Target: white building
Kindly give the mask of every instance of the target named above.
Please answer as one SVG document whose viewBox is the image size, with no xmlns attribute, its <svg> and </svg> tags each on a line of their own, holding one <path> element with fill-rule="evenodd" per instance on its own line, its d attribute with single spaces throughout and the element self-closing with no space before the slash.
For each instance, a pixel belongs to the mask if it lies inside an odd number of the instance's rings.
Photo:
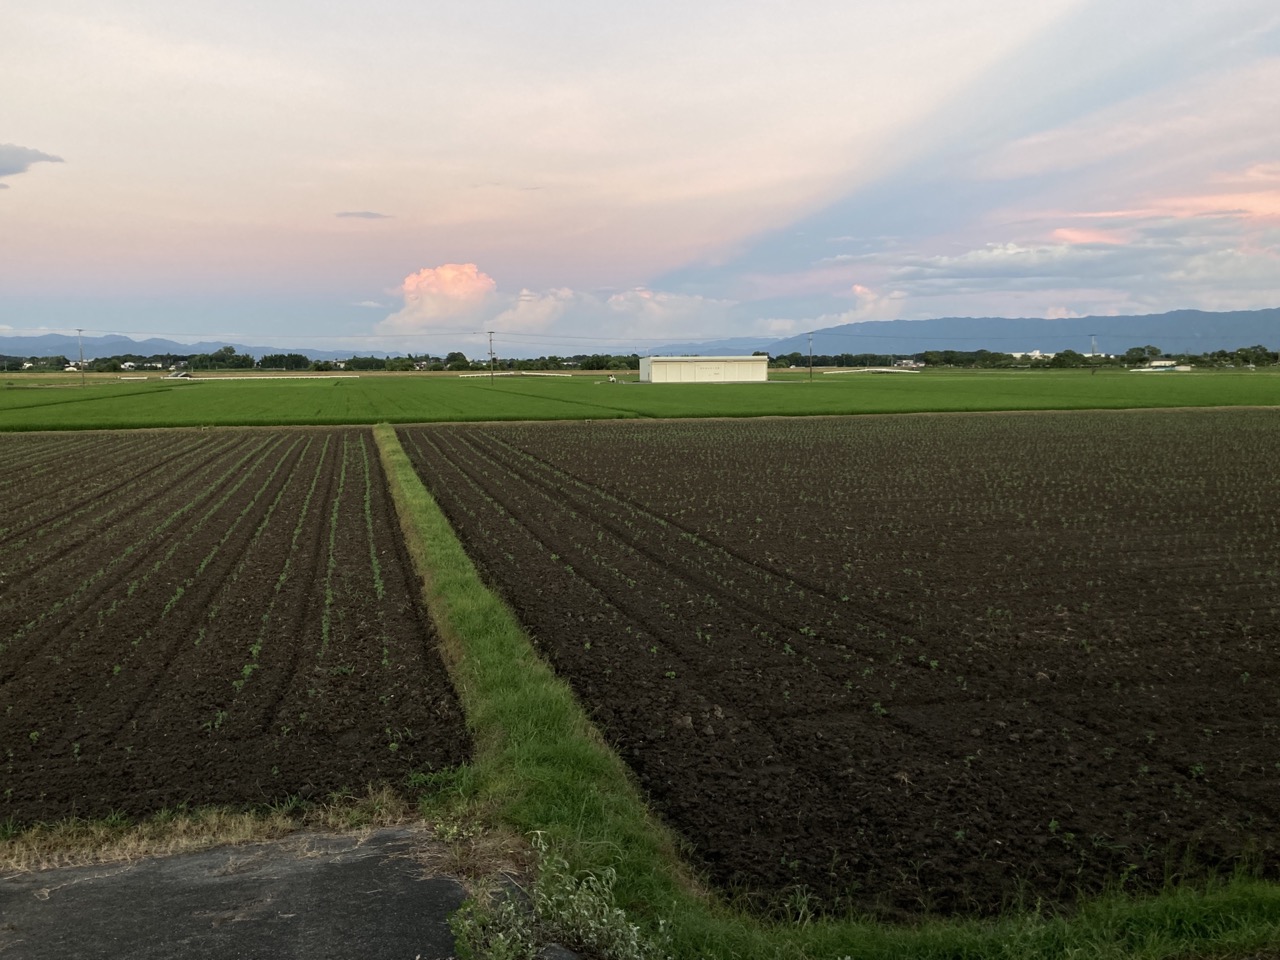
<svg viewBox="0 0 1280 960">
<path fill-rule="evenodd" d="M 639 382 L 662 383 L 696 383 L 767 382 L 768 356 L 683 356 L 679 357 L 640 357 Z"/>
</svg>

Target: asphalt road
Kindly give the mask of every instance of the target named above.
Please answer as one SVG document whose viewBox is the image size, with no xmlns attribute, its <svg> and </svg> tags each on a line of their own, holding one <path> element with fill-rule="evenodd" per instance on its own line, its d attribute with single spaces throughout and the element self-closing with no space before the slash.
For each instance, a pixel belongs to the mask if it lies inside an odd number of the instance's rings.
<svg viewBox="0 0 1280 960">
<path fill-rule="evenodd" d="M 268 958 L 402 958 L 406 960 L 443 960 L 454 956 L 454 944 L 446 919 L 466 898 L 462 887 L 452 879 L 431 875 L 416 855 L 425 841 L 408 828 L 392 828 L 365 836 L 311 834 L 279 841 L 112 864 L 48 870 L 0 878 L 0 959 L 5 960 L 143 960 L 182 957 L 222 960 Z"/>
</svg>

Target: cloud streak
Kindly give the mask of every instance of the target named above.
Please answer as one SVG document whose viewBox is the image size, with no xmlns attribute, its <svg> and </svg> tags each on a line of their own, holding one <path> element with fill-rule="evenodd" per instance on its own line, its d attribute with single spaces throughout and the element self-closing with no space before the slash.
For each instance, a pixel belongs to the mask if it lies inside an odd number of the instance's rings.
<svg viewBox="0 0 1280 960">
<path fill-rule="evenodd" d="M 0 178 L 18 175 L 26 172 L 32 164 L 41 162 L 60 163 L 65 162 L 62 158 L 34 149 L 14 144 L 0 144 Z M 0 182 L 0 189 L 7 189 L 9 185 Z"/>
</svg>

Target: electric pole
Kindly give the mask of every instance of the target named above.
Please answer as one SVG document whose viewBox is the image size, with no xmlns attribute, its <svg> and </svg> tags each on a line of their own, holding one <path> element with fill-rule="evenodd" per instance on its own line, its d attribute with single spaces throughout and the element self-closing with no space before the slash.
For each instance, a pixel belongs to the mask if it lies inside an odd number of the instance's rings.
<svg viewBox="0 0 1280 960">
<path fill-rule="evenodd" d="M 813 378 L 813 333 L 809 331 L 808 336 L 809 360 L 809 381 L 812 382 Z"/>
<path fill-rule="evenodd" d="M 494 378 L 495 356 L 493 348 L 493 337 L 494 331 L 487 331 L 489 340 L 490 377 L 491 383 L 492 384 Z"/>
<path fill-rule="evenodd" d="M 82 328 L 77 328 L 77 332 L 79 352 L 79 368 L 81 375 L 81 381 L 82 389 L 85 385 L 85 376 L 83 350 L 82 337 Z"/>
</svg>

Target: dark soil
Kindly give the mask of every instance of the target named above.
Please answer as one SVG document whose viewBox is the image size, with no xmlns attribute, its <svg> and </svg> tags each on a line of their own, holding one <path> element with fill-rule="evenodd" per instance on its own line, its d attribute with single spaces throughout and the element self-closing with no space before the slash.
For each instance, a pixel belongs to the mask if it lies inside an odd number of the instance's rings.
<svg viewBox="0 0 1280 960">
<path fill-rule="evenodd" d="M 113 814 L 142 815 L 184 804 L 250 805 L 360 792 L 374 782 L 405 786 L 406 778 L 465 762 L 470 746 L 403 543 L 370 432 L 328 429 L 1 436 L 4 454 L 0 475 L 0 770 L 0 819 L 22 823 Z"/>
<path fill-rule="evenodd" d="M 433 426 L 401 430 L 406 448 L 473 556 L 633 770 L 656 807 L 687 841 L 714 882 L 771 910 L 801 890 L 827 910 L 901 915 L 991 913 L 1014 902 L 1063 906 L 1112 884 L 1140 890 L 1245 864 L 1273 875 L 1280 864 L 1280 668 L 1274 655 L 1280 629 L 1280 420 L 1275 411 L 938 416 L 756 421 Z"/>
</svg>

